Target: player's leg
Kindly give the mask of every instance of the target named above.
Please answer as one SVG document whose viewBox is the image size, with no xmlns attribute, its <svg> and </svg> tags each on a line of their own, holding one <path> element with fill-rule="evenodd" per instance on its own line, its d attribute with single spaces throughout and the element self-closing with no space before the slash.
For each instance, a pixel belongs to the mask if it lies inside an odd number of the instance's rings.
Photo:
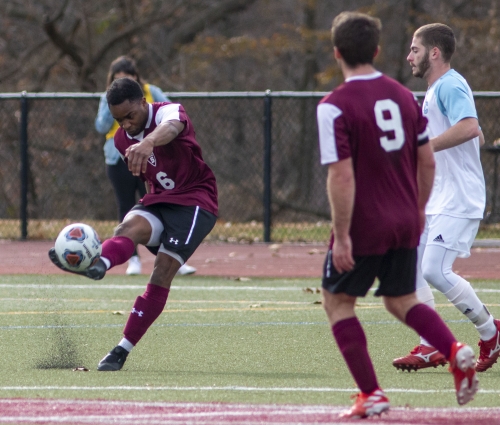
<svg viewBox="0 0 500 425">
<path fill-rule="evenodd" d="M 420 335 L 420 344 L 414 347 L 407 355 L 394 359 L 392 363 L 396 369 L 411 371 L 431 367 L 444 366 L 447 362 L 445 356 L 434 347 L 424 338 Z M 416 285 L 416 295 L 419 301 L 432 309 L 435 308 L 434 296 L 430 287 L 422 275 L 422 258 L 426 249 L 429 226 L 429 223 L 432 217 L 427 217 L 425 228 L 421 236 L 417 250 Z"/>
<path fill-rule="evenodd" d="M 425 275 L 434 286 L 445 295 L 450 302 L 474 324 L 480 336 L 480 354 L 477 361 L 476 370 L 482 372 L 490 368 L 496 363 L 500 353 L 500 321 L 494 319 L 477 295 L 469 282 L 453 272 L 452 267 L 453 263 L 458 253 L 440 246 L 433 245 L 429 247 L 429 253 L 430 257 L 426 263 L 428 268 L 424 269 Z"/>
<path fill-rule="evenodd" d="M 118 216 L 120 224 L 123 221 L 126 215 L 136 204 L 136 191 L 141 198 L 145 192 L 145 186 L 143 181 L 138 177 L 133 175 L 128 169 L 128 167 L 124 161 L 120 159 L 115 165 L 107 165 L 106 169 L 108 177 L 112 184 L 117 202 L 118 206 Z M 133 275 L 140 274 L 142 270 L 140 259 L 136 248 L 130 259 L 126 272 L 127 275 Z"/>
<path fill-rule="evenodd" d="M 442 353 L 446 356 L 450 364 L 455 381 L 457 400 L 459 404 L 464 404 L 471 400 L 477 391 L 477 379 L 475 375 L 473 350 L 468 346 L 458 343 L 452 333 L 436 311 L 419 302 L 414 291 L 415 286 L 416 264 L 417 253 L 415 249 L 399 249 L 388 252 L 384 257 L 379 270 L 378 276 L 381 284 L 374 295 L 383 295 L 384 303 L 388 311 L 427 340 Z"/>
<path fill-rule="evenodd" d="M 98 371 L 115 371 L 121 369 L 130 351 L 140 340 L 162 312 L 167 301 L 171 284 L 179 268 L 194 252 L 215 225 L 216 216 L 196 207 L 184 207 L 176 205 L 162 204 L 154 207 L 149 207 L 149 211 L 154 210 L 156 219 L 159 215 L 164 228 L 162 232 L 158 232 L 159 228 L 153 225 L 154 230 L 147 244 L 148 249 L 157 254 L 153 272 L 144 294 L 136 298 L 124 330 L 123 337 L 117 346 L 101 360 L 98 366 Z"/>
<path fill-rule="evenodd" d="M 355 303 L 357 296 L 364 296 L 373 282 L 375 277 L 374 272 L 373 257 L 356 258 L 356 264 L 353 270 L 339 275 L 333 266 L 330 251 L 325 262 L 323 277 L 323 305 L 329 321 L 334 338 L 353 377 L 360 390 L 355 403 L 352 408 L 342 413 L 341 417 L 350 418 L 366 417 L 381 413 L 389 409 L 389 401 L 383 392 L 379 387 L 373 365 L 368 352 L 366 336 L 362 327 L 354 312 Z"/>
<path fill-rule="evenodd" d="M 129 177 L 127 177 L 127 184 L 129 185 L 127 199 L 120 202 L 120 212 L 121 216 L 120 221 L 122 221 L 125 216 L 134 206 L 136 202 L 136 193 L 140 200 L 146 193 L 145 183 L 137 176 L 133 176 L 125 164 L 125 171 L 131 176 L 133 180 L 129 181 Z M 136 249 L 128 262 L 128 266 L 126 270 L 126 275 L 140 275 L 142 271 L 142 263 L 136 247 Z"/>
<path fill-rule="evenodd" d="M 458 342 L 436 311 L 419 302 L 415 294 L 412 294 L 400 297 L 384 297 L 384 302 L 388 311 L 419 334 L 423 336 L 446 357 L 450 365 L 450 372 L 453 373 L 456 392 L 457 401 L 461 406 L 472 400 L 478 389 L 478 382 L 475 372 L 475 364 L 474 353 L 471 347 Z"/>
<path fill-rule="evenodd" d="M 427 246 L 422 263 L 423 277 L 447 297 L 449 301 L 475 325 L 480 337 L 480 353 L 476 366 L 477 371 L 482 372 L 492 367 L 500 356 L 500 320 L 495 320 L 479 298 L 469 282 L 453 272 L 452 266 L 457 256 L 466 257 L 470 256 L 470 249 L 479 225 L 479 220 L 460 219 L 440 216 L 444 218 L 434 231 L 434 237 Z M 447 222 L 444 226 L 442 222 Z"/>
</svg>

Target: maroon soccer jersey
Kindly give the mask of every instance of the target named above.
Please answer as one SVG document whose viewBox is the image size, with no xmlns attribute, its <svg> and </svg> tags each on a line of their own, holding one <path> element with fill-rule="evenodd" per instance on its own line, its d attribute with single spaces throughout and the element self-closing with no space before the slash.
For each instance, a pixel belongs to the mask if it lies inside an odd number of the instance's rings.
<svg viewBox="0 0 500 425">
<path fill-rule="evenodd" d="M 131 145 L 137 143 L 149 134 L 163 121 L 173 119 L 181 121 L 185 126 L 182 132 L 172 141 L 166 145 L 155 147 L 148 161 L 146 172 L 141 174 L 141 178 L 148 183 L 150 191 L 139 201 L 145 205 L 160 203 L 169 203 L 187 206 L 198 206 L 217 216 L 218 210 L 217 189 L 215 176 L 203 159 L 201 149 L 196 141 L 194 128 L 182 105 L 168 102 L 161 102 L 149 104 L 149 115 L 146 127 L 143 132 L 134 138 L 130 137 L 122 128 L 118 129 L 114 137 L 114 144 L 123 157 L 127 148 Z"/>
<path fill-rule="evenodd" d="M 332 163 L 351 157 L 353 164 L 355 180 L 355 199 L 350 231 L 353 247 L 353 255 L 363 256 L 384 254 L 388 249 L 413 248 L 418 245 L 420 233 L 418 209 L 417 164 L 417 147 L 427 142 L 427 121 L 412 93 L 394 80 L 378 72 L 372 74 L 350 78 L 320 101 L 317 109 L 321 160 L 322 165 Z"/>
</svg>

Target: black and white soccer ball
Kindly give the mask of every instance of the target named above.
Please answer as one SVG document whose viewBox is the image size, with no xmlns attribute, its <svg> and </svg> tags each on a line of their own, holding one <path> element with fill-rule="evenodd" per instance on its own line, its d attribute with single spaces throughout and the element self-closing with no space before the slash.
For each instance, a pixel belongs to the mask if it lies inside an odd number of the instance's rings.
<svg viewBox="0 0 500 425">
<path fill-rule="evenodd" d="M 86 269 L 96 263 L 100 257 L 102 249 L 101 242 L 97 233 L 91 226 L 83 223 L 76 223 L 66 226 L 59 234 L 55 243 L 55 251 L 60 261 L 64 266 L 73 271 L 81 271 Z"/>
</svg>

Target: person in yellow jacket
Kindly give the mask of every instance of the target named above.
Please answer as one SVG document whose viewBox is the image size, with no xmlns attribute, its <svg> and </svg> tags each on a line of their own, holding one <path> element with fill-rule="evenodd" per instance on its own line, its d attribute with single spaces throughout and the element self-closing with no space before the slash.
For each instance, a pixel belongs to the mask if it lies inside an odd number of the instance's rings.
<svg viewBox="0 0 500 425">
<path fill-rule="evenodd" d="M 95 127 L 98 132 L 105 135 L 104 153 L 107 175 L 113 186 L 118 205 L 119 222 L 123 221 L 124 217 L 136 203 L 136 193 L 141 197 L 146 193 L 145 185 L 139 177 L 133 176 L 114 145 L 114 136 L 119 126 L 112 116 L 106 98 L 106 92 L 101 97 L 98 111 L 95 121 Z M 117 78 L 129 77 L 135 79 L 141 86 L 148 103 L 169 101 L 161 89 L 154 85 L 145 83 L 141 79 L 135 61 L 127 56 L 120 56 L 111 62 L 107 78 L 107 88 Z M 142 266 L 137 250 L 130 259 L 126 272 L 127 276 L 141 274 Z M 185 263 L 177 273 L 183 275 L 195 273 L 196 269 Z"/>
</svg>

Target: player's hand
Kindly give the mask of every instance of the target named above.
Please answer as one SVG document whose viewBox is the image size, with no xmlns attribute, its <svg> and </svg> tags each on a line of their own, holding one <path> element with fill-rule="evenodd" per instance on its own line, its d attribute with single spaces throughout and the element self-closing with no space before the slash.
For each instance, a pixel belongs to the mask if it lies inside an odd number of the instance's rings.
<svg viewBox="0 0 500 425">
<path fill-rule="evenodd" d="M 153 151 L 153 143 L 146 138 L 140 142 L 135 144 L 128 147 L 125 152 L 125 156 L 128 161 L 128 167 L 134 176 L 138 176 L 142 173 L 146 172 L 148 160 L 151 155 Z"/>
<path fill-rule="evenodd" d="M 333 246 L 332 253 L 333 264 L 336 270 L 340 273 L 348 272 L 354 268 L 355 263 L 354 259 L 352 255 L 352 243 L 351 238 L 349 236 L 342 238 L 335 238 Z"/>
</svg>

